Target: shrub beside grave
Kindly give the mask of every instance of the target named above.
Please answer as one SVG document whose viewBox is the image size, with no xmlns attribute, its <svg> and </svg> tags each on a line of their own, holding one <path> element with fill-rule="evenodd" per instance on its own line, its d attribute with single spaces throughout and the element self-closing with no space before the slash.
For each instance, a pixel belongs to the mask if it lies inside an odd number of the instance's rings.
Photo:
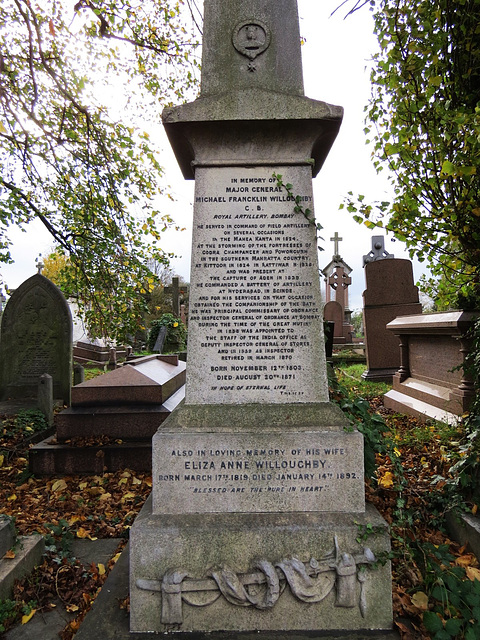
<svg viewBox="0 0 480 640">
<path fill-rule="evenodd" d="M 183 322 L 170 313 L 166 313 L 161 316 L 161 318 L 152 322 L 148 339 L 148 350 L 153 351 L 161 327 L 167 327 L 167 332 L 162 351 L 164 353 L 177 353 L 186 349 L 187 337 L 187 330 Z"/>
</svg>

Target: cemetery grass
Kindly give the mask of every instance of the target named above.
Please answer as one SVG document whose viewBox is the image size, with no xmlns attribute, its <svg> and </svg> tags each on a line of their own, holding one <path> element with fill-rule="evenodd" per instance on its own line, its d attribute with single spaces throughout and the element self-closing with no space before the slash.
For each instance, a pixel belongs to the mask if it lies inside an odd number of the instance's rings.
<svg viewBox="0 0 480 640">
<path fill-rule="evenodd" d="M 356 364 L 336 369 L 337 381 L 331 380 L 331 395 L 365 434 L 368 470 L 371 476 L 366 483 L 366 499 L 373 503 L 391 526 L 393 579 L 392 589 L 396 626 L 403 640 L 479 638 L 480 588 L 480 571 L 477 560 L 472 554 L 449 539 L 445 526 L 445 513 L 454 506 L 476 513 L 477 505 L 470 499 L 461 497 L 456 484 L 458 479 L 451 468 L 463 460 L 465 437 L 463 430 L 436 423 L 424 425 L 412 418 L 385 410 L 381 398 L 385 386 L 360 379 L 363 368 Z M 40 615 L 55 606 L 62 607 L 72 617 L 60 636 L 65 640 L 73 637 L 124 546 L 123 541 L 108 564 L 84 567 L 71 555 L 73 539 L 120 538 L 126 542 L 130 527 L 151 489 L 151 476 L 126 470 L 89 476 L 32 477 L 28 471 L 28 438 L 35 425 L 3 417 L 0 430 L 0 511 L 14 517 L 17 533 L 23 535 L 38 532 L 46 537 L 47 553 L 44 563 L 29 577 L 16 584 L 13 600 L 0 602 L 0 632 L 14 625 L 27 624 L 33 615 Z M 369 531 L 359 531 L 359 541 L 368 546 Z M 118 605 L 129 607 L 127 602 Z"/>
</svg>

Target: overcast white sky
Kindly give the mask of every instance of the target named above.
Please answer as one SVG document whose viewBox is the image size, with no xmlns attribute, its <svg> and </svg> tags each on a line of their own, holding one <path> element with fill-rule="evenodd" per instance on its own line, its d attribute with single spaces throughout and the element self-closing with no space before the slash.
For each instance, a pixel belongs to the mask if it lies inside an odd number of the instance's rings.
<svg viewBox="0 0 480 640">
<path fill-rule="evenodd" d="M 350 308 L 354 310 L 362 308 L 362 293 L 365 287 L 362 258 L 371 250 L 371 235 L 382 235 L 381 231 L 372 231 L 355 223 L 348 212 L 337 210 L 347 192 L 364 194 L 367 200 L 386 200 L 388 186 L 384 177 L 377 176 L 371 162 L 369 149 L 365 144 L 363 110 L 370 96 L 369 73 L 369 61 L 377 45 L 373 32 L 373 21 L 367 6 L 345 20 L 343 10 L 329 17 L 337 4 L 336 0 L 299 0 L 300 30 L 307 43 L 302 47 L 305 93 L 308 97 L 343 106 L 345 110 L 344 120 L 336 141 L 320 173 L 314 181 L 315 214 L 324 228 L 320 235 L 325 239 L 320 243 L 325 250 L 319 253 L 320 269 L 329 263 L 333 253 L 333 244 L 330 240 L 336 230 L 343 239 L 339 246 L 342 257 L 353 270 L 350 291 Z M 190 256 L 193 204 L 193 181 L 184 181 L 165 137 L 163 163 L 166 168 L 166 181 L 170 184 L 177 199 L 175 203 L 165 202 L 165 209 L 186 231 L 165 233 L 161 245 L 165 250 L 175 252 L 179 257 L 171 261 L 174 271 L 188 281 L 190 270 Z M 15 264 L 7 266 L 0 264 L 0 289 L 2 279 L 12 289 L 36 272 L 35 259 L 40 252 L 45 256 L 53 245 L 50 237 L 39 224 L 34 226 L 25 234 L 15 230 L 10 234 L 15 243 L 12 252 Z M 402 244 L 388 236 L 385 243 L 387 251 L 399 258 L 408 258 Z M 422 272 L 420 265 L 414 261 L 414 275 L 417 280 Z"/>
</svg>

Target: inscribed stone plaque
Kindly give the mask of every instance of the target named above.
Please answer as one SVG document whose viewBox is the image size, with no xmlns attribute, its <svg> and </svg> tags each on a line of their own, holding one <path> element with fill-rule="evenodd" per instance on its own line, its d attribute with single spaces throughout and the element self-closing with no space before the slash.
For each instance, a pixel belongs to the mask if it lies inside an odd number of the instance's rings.
<svg viewBox="0 0 480 640">
<path fill-rule="evenodd" d="M 0 339 L 0 399 L 37 397 L 39 377 L 47 372 L 53 379 L 54 399 L 62 399 L 65 404 L 70 404 L 70 395 L 72 371 L 72 339 L 73 327 L 69 307 L 61 291 L 49 280 L 40 274 L 36 274 L 24 282 L 12 295 L 5 309 L 2 319 Z"/>
<path fill-rule="evenodd" d="M 187 376 L 186 404 L 220 403 L 235 404 L 254 402 L 318 402 L 329 401 L 325 369 L 319 366 L 325 358 L 315 229 L 300 212 L 294 212 L 295 202 L 272 176 L 274 169 L 270 167 L 242 168 L 200 168 L 196 168 L 196 182 L 189 327 L 189 365 Z M 302 207 L 312 209 L 311 169 L 307 166 L 283 168 L 283 181 L 290 184 Z"/>
<path fill-rule="evenodd" d="M 319 431 L 287 433 L 263 433 L 227 434 L 223 433 L 177 434 L 159 432 L 154 436 L 153 477 L 153 511 L 162 513 L 261 512 L 326 511 L 331 512 L 361 512 L 365 510 L 363 479 L 363 436 L 358 433 Z"/>
</svg>

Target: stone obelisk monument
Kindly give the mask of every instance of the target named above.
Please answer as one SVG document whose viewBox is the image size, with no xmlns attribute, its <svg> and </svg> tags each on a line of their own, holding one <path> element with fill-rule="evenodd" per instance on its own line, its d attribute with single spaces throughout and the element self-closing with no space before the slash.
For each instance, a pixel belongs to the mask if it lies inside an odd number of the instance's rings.
<svg viewBox="0 0 480 640">
<path fill-rule="evenodd" d="M 194 102 L 164 111 L 164 125 L 185 178 L 195 180 L 195 194 L 186 399 L 160 427 L 153 441 L 153 501 L 139 515 L 131 532 L 131 628 L 132 632 L 320 630 L 344 631 L 351 639 L 355 630 L 388 629 L 392 626 L 390 566 L 378 566 L 374 557 L 390 548 L 385 524 L 374 510 L 364 507 L 363 436 L 348 426 L 341 411 L 329 402 L 326 368 L 315 226 L 303 214 L 312 207 L 312 177 L 319 172 L 340 127 L 343 109 L 304 97 L 296 0 L 205 0 L 202 82 L 201 97 Z M 361 528 L 377 532 L 363 544 L 357 542 Z"/>
</svg>

